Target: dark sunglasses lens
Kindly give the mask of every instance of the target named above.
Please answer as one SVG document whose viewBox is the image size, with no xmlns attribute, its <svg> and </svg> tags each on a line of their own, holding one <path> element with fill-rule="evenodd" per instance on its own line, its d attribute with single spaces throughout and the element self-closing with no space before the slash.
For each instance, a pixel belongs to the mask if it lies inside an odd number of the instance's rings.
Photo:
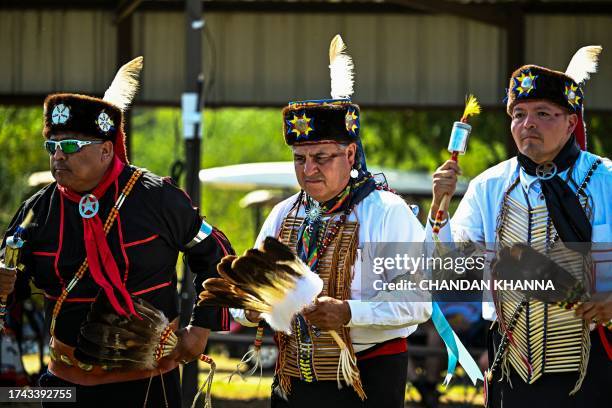
<svg viewBox="0 0 612 408">
<path fill-rule="evenodd" d="M 78 145 L 77 141 L 71 140 L 62 140 L 64 141 L 60 141 L 61 150 L 66 154 L 70 154 L 78 152 L 81 149 Z"/>
<path fill-rule="evenodd" d="M 52 155 L 55 153 L 56 147 L 56 143 L 53 141 L 45 141 L 44 146 L 47 152 Z"/>
</svg>

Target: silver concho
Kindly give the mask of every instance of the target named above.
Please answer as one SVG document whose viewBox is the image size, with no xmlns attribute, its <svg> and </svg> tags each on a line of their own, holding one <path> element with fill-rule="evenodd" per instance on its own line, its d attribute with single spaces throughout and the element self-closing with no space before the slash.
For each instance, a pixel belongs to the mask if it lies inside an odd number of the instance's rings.
<svg viewBox="0 0 612 408">
<path fill-rule="evenodd" d="M 57 104 L 53 109 L 51 116 L 51 120 L 52 124 L 56 125 L 61 124 L 65 124 L 70 117 L 70 108 L 63 104 Z"/>
<path fill-rule="evenodd" d="M 306 215 L 308 220 L 310 224 L 317 222 L 321 219 L 321 212 L 319 204 L 315 202 L 313 202 L 311 206 L 307 209 L 307 213 Z"/>
<path fill-rule="evenodd" d="M 114 123 L 113 121 L 107 113 L 103 111 L 99 114 L 97 119 L 96 122 L 101 131 L 106 133 L 110 131 L 114 128 Z"/>
<path fill-rule="evenodd" d="M 547 162 L 541 164 L 537 166 L 536 171 L 536 176 L 541 180 L 549 180 L 553 178 L 557 173 L 557 167 L 555 163 L 551 162 Z"/>
<path fill-rule="evenodd" d="M 88 194 L 83 196 L 79 202 L 79 212 L 82 218 L 88 219 L 94 217 L 98 213 L 99 207 L 99 202 L 97 198 L 92 194 Z"/>
</svg>

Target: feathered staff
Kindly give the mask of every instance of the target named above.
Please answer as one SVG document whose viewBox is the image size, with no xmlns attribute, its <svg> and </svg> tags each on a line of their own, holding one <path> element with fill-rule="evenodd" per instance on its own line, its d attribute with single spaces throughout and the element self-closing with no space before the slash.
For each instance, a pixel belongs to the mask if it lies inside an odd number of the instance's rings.
<svg viewBox="0 0 612 408">
<path fill-rule="evenodd" d="M 314 301 L 323 288 L 323 283 L 319 276 L 310 270 L 288 247 L 272 237 L 267 237 L 259 249 L 248 249 L 243 256 L 227 255 L 217 266 L 220 278 L 209 278 L 204 283 L 204 291 L 200 293 L 200 304 L 256 311 L 262 314 L 263 319 L 267 321 L 274 330 L 290 333 L 293 317 L 305 307 Z M 340 383 L 340 374 L 347 384 L 352 385 L 358 374 L 347 346 L 335 331 L 329 331 L 341 350 L 338 372 L 338 383 Z"/>
<path fill-rule="evenodd" d="M 466 100 L 466 105 L 460 121 L 454 123 L 447 151 L 451 152 L 451 160 L 458 162 L 458 154 L 465 154 L 468 140 L 472 128 L 467 122 L 469 117 L 478 115 L 482 111 L 477 100 L 473 95 L 469 95 Z M 444 216 L 447 211 L 451 196 L 447 194 L 443 196 L 436 214 L 433 229 L 433 235 L 434 239 L 438 240 L 438 235 Z"/>
<path fill-rule="evenodd" d="M 443 340 L 447 349 L 448 360 L 447 363 L 447 374 L 444 381 L 445 387 L 449 384 L 454 374 L 457 362 L 461 364 L 472 381 L 475 385 L 478 379 L 483 380 L 483 377 L 477 365 L 460 340 L 448 322 L 441 310 L 437 302 L 432 302 L 432 314 L 431 319 L 437 331 Z M 451 160 L 457 162 L 459 154 L 465 154 L 468 140 L 472 127 L 467 123 L 469 117 L 480 114 L 481 110 L 480 106 L 477 100 L 473 95 L 469 95 L 466 99 L 466 105 L 460 121 L 454 122 L 448 147 L 448 150 L 451 154 Z M 451 195 L 445 194 L 442 198 L 435 219 L 432 229 L 434 241 L 439 245 L 439 233 L 445 213 L 447 213 Z M 439 248 L 440 252 L 445 248 Z"/>
<path fill-rule="evenodd" d="M 23 265 L 20 264 L 21 252 L 25 243 L 24 234 L 27 228 L 30 224 L 34 214 L 31 209 L 26 215 L 20 225 L 15 230 L 14 235 L 7 237 L 6 242 L 4 262 L 4 267 L 8 269 L 13 269 L 18 271 L 23 269 Z M 0 332 L 4 331 L 5 317 L 7 310 L 7 296 L 0 296 Z"/>
</svg>

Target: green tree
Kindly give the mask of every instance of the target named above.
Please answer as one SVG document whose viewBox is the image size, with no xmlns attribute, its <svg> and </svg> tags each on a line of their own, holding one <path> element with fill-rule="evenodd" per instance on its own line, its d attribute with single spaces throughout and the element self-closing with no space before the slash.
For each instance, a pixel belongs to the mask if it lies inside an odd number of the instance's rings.
<svg viewBox="0 0 612 408">
<path fill-rule="evenodd" d="M 369 164 L 408 170 L 432 171 L 450 156 L 446 149 L 453 122 L 461 116 L 460 110 L 417 111 L 413 110 L 366 110 L 362 114 L 362 135 Z M 202 144 L 202 168 L 206 168 L 250 162 L 278 161 L 291 160 L 291 151 L 283 142 L 280 109 L 226 108 L 222 109 L 206 109 L 204 116 L 204 136 Z M 27 178 L 34 171 L 48 170 L 48 156 L 42 148 L 42 109 L 4 106 L 0 110 L 0 150 L 3 154 L 0 165 L 0 222 L 5 226 L 20 203 L 29 192 Z M 170 175 L 173 162 L 183 157 L 183 145 L 180 110 L 176 108 L 134 108 L 132 115 L 131 155 L 133 163 L 161 175 Z M 501 109 L 485 112 L 472 120 L 473 129 L 466 155 L 459 158 L 466 177 L 473 177 L 492 165 L 506 158 L 506 143 L 510 134 L 508 116 Z M 227 191 L 205 187 L 202 193 L 202 213 L 227 234 L 239 253 L 253 244 L 255 226 L 251 211 L 240 208 L 238 202 L 248 191 Z M 612 116 L 604 113 L 594 113 L 587 116 L 589 151 L 608 157 L 612 144 Z"/>
<path fill-rule="evenodd" d="M 48 156 L 43 149 L 42 128 L 42 108 L 24 108 L 12 106 L 0 106 L 0 150 L 2 154 L 0 161 L 0 219 L 1 225 L 7 225 L 15 211 L 26 195 L 31 189 L 28 185 L 27 181 L 30 174 L 35 171 L 48 170 Z"/>
</svg>

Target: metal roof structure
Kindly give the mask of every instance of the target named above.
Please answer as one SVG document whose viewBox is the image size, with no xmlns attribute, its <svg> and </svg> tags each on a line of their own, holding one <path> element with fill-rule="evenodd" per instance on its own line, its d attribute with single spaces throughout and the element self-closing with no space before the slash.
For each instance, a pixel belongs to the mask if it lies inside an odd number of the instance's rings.
<svg viewBox="0 0 612 408">
<path fill-rule="evenodd" d="M 334 34 L 341 32 L 356 63 L 356 92 L 353 99 L 365 107 L 432 108 L 459 107 L 466 92 L 474 92 L 485 106 L 501 108 L 506 78 L 513 69 L 525 63 L 534 63 L 562 70 L 578 47 L 593 43 L 605 46 L 599 71 L 586 88 L 589 109 L 612 111 L 612 53 L 606 51 L 612 47 L 612 2 L 585 0 L 317 0 L 203 0 L 203 48 L 206 86 L 205 103 L 209 106 L 281 106 L 289 100 L 326 97 L 329 85 L 326 58 L 328 42 Z M 137 55 L 145 55 L 142 88 L 136 103 L 147 105 L 178 105 L 185 81 L 186 60 L 184 0 L 4 0 L 0 5 L 0 74 L 0 104 L 40 104 L 45 94 L 57 91 L 76 91 L 101 95 L 119 65 Z"/>
</svg>

